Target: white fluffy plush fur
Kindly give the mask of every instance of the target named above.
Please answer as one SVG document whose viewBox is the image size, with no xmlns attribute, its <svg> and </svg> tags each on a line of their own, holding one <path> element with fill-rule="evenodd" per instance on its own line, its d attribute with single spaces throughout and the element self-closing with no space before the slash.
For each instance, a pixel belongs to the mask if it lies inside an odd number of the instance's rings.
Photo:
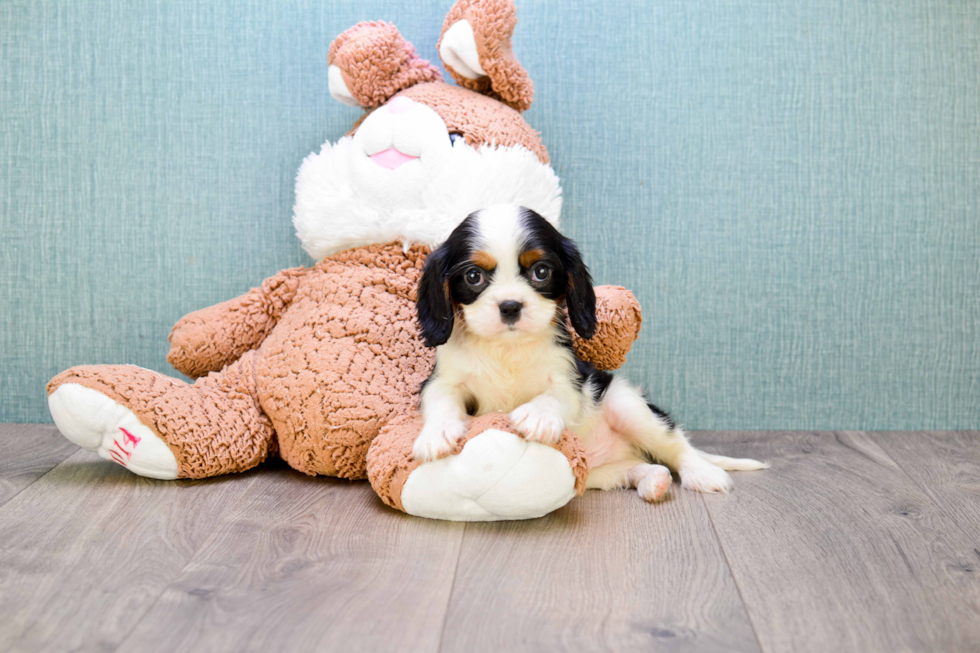
<svg viewBox="0 0 980 653">
<path fill-rule="evenodd" d="M 308 156 L 297 173 L 294 225 L 305 250 L 316 259 L 353 247 L 399 241 L 407 247 L 414 243 L 435 245 L 443 241 L 468 214 L 483 207 L 503 203 L 518 203 L 533 209 L 558 227 L 561 206 L 561 187 L 551 167 L 540 162 L 535 155 L 523 147 L 497 147 L 489 143 L 473 149 L 460 139 L 453 143 L 442 119 L 427 106 L 402 98 L 371 113 L 352 137 L 344 137 L 335 144 L 325 143 L 320 152 Z M 414 159 L 392 170 L 376 164 L 370 157 L 392 147 Z"/>
<path fill-rule="evenodd" d="M 555 301 L 540 295 L 522 273 L 518 261 L 527 240 L 519 207 L 503 206 L 482 211 L 475 216 L 477 228 L 470 237 L 470 250 L 495 261 L 495 266 L 478 297 L 460 306 L 448 341 L 437 349 L 437 365 L 421 396 L 425 423 L 412 452 L 416 458 L 428 462 L 448 453 L 465 431 L 467 398 L 476 398 L 476 415 L 498 412 L 509 412 L 512 425 L 527 441 L 549 444 L 557 442 L 565 428 L 572 429 L 585 445 L 592 469 L 586 486 L 603 489 L 633 486 L 646 501 L 661 500 L 670 486 L 670 470 L 648 462 L 649 456 L 680 472 L 683 487 L 704 492 L 725 492 L 731 488 L 731 479 L 724 469 L 761 469 L 762 463 L 705 454 L 692 447 L 682 430 L 650 409 L 641 392 L 621 378 L 614 378 L 597 402 L 593 377 L 580 378 L 573 349 L 561 343 Z M 512 300 L 523 304 L 519 321 L 504 320 L 500 303 Z"/>
</svg>

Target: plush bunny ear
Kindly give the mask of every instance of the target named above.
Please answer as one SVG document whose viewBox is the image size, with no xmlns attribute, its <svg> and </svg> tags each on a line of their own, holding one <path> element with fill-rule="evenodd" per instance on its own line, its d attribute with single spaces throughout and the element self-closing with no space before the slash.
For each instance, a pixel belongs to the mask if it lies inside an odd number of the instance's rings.
<svg viewBox="0 0 980 653">
<path fill-rule="evenodd" d="M 533 100 L 533 85 L 526 71 L 512 54 L 511 37 L 517 21 L 516 10 L 512 0 L 458 0 L 445 19 L 437 48 L 444 65 L 460 86 L 497 98 L 520 112 L 529 109 Z"/>
<path fill-rule="evenodd" d="M 328 55 L 328 78 L 330 94 L 344 104 L 372 109 L 385 103 L 398 92 L 416 84 L 439 80 L 442 74 L 428 61 L 420 58 L 411 44 L 403 38 L 394 25 L 383 22 L 362 22 L 345 31 L 331 43 Z"/>
</svg>

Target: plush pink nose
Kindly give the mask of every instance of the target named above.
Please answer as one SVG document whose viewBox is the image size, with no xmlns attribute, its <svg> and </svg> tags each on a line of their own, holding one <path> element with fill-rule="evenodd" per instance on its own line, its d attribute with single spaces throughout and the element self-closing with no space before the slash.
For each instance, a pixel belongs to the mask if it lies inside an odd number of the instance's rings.
<svg viewBox="0 0 980 653">
<path fill-rule="evenodd" d="M 392 100 L 388 105 L 388 111 L 392 114 L 399 114 L 409 110 L 413 106 L 413 101 L 405 97 L 400 96 Z"/>
</svg>

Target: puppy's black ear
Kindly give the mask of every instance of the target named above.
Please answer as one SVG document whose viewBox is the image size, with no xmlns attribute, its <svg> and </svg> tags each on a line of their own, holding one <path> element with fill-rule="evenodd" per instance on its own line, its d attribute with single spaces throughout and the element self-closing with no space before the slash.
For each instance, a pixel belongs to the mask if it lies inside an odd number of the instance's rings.
<svg viewBox="0 0 980 653">
<path fill-rule="evenodd" d="M 566 297 L 566 305 L 568 316 L 572 326 L 578 335 L 585 339 L 591 339 L 595 332 L 597 326 L 596 311 L 596 298 L 591 276 L 576 245 L 570 240 L 562 238 L 560 257 L 567 276 Z"/>
<path fill-rule="evenodd" d="M 445 269 L 446 249 L 442 247 L 432 252 L 426 260 L 418 289 L 416 305 L 420 330 L 425 346 L 436 347 L 446 343 L 452 332 L 454 320 L 454 309 L 451 299 L 448 281 L 448 275 Z"/>
</svg>

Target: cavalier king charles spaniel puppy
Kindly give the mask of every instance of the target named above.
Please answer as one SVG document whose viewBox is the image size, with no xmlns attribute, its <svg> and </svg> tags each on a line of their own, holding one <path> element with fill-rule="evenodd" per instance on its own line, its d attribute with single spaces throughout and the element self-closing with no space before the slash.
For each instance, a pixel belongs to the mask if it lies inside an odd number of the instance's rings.
<svg viewBox="0 0 980 653">
<path fill-rule="evenodd" d="M 564 316 L 581 338 L 590 339 L 596 330 L 596 301 L 591 277 L 575 244 L 537 213 L 521 206 L 501 205 L 471 213 L 427 259 L 418 290 L 417 310 L 421 334 L 427 346 L 437 347 L 435 369 L 422 388 L 421 407 L 425 424 L 413 446 L 415 459 L 429 461 L 451 452 L 466 429 L 466 417 L 506 411 L 515 430 L 528 440 L 554 445 L 567 427 L 584 443 L 591 469 L 586 487 L 605 489 L 633 486 L 644 500 L 655 501 L 664 497 L 671 483 L 670 468 L 679 473 L 683 487 L 704 492 L 726 492 L 733 481 L 724 470 L 748 470 L 766 467 L 762 462 L 711 455 L 695 449 L 670 417 L 646 399 L 642 392 L 624 380 L 576 358 Z"/>
</svg>

